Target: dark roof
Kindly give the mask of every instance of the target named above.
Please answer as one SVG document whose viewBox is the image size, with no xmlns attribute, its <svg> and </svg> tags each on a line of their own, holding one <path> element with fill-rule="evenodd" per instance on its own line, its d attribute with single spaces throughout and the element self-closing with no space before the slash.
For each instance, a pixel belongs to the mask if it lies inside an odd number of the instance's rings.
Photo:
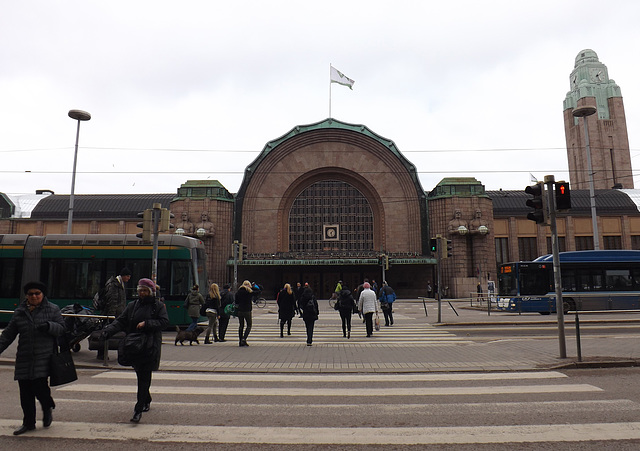
<svg viewBox="0 0 640 451">
<path fill-rule="evenodd" d="M 499 190 L 501 191 L 486 191 L 493 202 L 493 209 L 494 217 L 511 217 L 526 216 L 532 209 L 526 206 L 526 200 L 533 197 L 523 191 L 525 190 L 509 191 Z M 630 215 L 639 216 L 640 212 L 631 198 L 625 193 L 618 190 L 596 190 L 595 195 L 596 211 L 598 215 Z M 577 216 L 591 216 L 590 201 L 590 197 L 589 190 L 571 190 L 571 209 L 566 212 L 558 212 L 560 216 L 566 215 Z"/>
<path fill-rule="evenodd" d="M 126 194 L 112 195 L 74 195 L 74 210 L 73 215 L 74 219 L 102 219 L 106 218 L 122 220 L 136 218 L 138 213 L 148 208 L 152 208 L 154 203 L 160 203 L 163 208 L 169 208 L 171 200 L 175 197 L 175 194 Z M 30 215 L 32 219 L 64 219 L 68 218 L 69 200 L 69 195 L 52 195 L 41 199 Z"/>
</svg>

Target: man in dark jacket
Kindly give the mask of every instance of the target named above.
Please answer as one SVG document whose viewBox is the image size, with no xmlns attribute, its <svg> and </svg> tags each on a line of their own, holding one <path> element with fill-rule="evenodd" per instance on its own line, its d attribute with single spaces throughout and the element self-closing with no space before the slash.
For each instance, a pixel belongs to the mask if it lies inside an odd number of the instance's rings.
<svg viewBox="0 0 640 451">
<path fill-rule="evenodd" d="M 120 272 L 119 276 L 113 276 L 106 281 L 105 288 L 105 300 L 106 306 L 103 312 L 103 314 L 117 317 L 121 315 L 126 306 L 126 295 L 125 284 L 131 279 L 131 271 L 125 267 Z"/>
<path fill-rule="evenodd" d="M 56 339 L 64 333 L 65 325 L 58 306 L 49 302 L 46 296 L 46 286 L 40 282 L 28 282 L 23 289 L 26 299 L 22 301 L 16 309 L 9 323 L 0 336 L 0 354 L 4 351 L 15 339 L 19 335 L 18 345 L 16 354 L 14 380 L 18 380 L 20 391 L 20 400 L 23 413 L 23 425 L 12 433 L 18 435 L 35 429 L 36 421 L 36 398 L 40 403 L 43 410 L 43 427 L 49 427 L 52 421 L 52 411 L 55 407 L 48 381 L 50 360 L 57 343 Z"/>
<path fill-rule="evenodd" d="M 104 296 L 105 300 L 105 307 L 102 312 L 103 315 L 115 316 L 116 317 L 120 316 L 125 309 L 126 305 L 126 295 L 125 284 L 131 279 L 131 271 L 125 267 L 121 269 L 121 270 L 119 275 L 110 277 L 105 284 L 105 292 Z M 100 346 L 97 352 L 97 360 L 104 360 L 104 348 Z"/>
<path fill-rule="evenodd" d="M 235 299 L 235 295 L 230 289 L 230 284 L 225 284 L 221 293 L 221 305 L 219 311 L 218 327 L 219 337 L 219 341 L 222 342 L 226 341 L 225 337 L 229 322 L 230 317 L 225 311 L 226 306 L 234 303 Z"/>
<path fill-rule="evenodd" d="M 298 304 L 299 308 L 302 312 L 302 316 L 305 323 L 307 335 L 307 346 L 312 346 L 313 334 L 315 322 L 318 319 L 319 311 L 317 300 L 313 291 L 307 282 L 305 283 L 305 287 Z"/>
</svg>

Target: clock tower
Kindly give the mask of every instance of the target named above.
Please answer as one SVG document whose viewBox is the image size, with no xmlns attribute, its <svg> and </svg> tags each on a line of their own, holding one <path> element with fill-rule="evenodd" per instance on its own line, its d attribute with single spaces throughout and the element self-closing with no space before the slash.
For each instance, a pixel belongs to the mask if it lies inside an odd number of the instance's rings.
<svg viewBox="0 0 640 451">
<path fill-rule="evenodd" d="M 572 189 L 589 189 L 589 174 L 586 151 L 584 127 L 584 120 L 588 121 L 589 144 L 595 189 L 634 188 L 625 113 L 620 87 L 609 77 L 607 67 L 599 61 L 597 53 L 587 48 L 576 55 L 574 70 L 570 74 L 570 89 L 564 101 L 564 121 L 570 179 Z M 596 113 L 583 119 L 573 116 L 574 109 L 584 106 L 596 107 Z"/>
</svg>

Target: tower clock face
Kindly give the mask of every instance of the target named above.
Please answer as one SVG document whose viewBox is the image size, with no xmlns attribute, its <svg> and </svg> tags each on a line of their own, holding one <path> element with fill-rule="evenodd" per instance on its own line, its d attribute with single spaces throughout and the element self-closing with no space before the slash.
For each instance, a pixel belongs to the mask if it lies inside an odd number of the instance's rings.
<svg viewBox="0 0 640 451">
<path fill-rule="evenodd" d="M 604 81 L 604 73 L 602 69 L 596 68 L 591 68 L 590 70 L 589 68 L 590 81 L 594 83 L 600 83 Z"/>
</svg>

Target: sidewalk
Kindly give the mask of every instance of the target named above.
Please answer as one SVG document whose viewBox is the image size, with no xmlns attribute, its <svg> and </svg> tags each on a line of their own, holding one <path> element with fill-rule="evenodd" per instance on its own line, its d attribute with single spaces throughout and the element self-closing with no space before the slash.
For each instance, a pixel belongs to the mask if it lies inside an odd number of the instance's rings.
<svg viewBox="0 0 640 451">
<path fill-rule="evenodd" d="M 294 319 L 291 336 L 280 338 L 276 307 L 272 300 L 265 309 L 253 309 L 253 329 L 248 339 L 249 347 L 238 347 L 237 320 L 231 319 L 225 343 L 203 344 L 204 336 L 200 335 L 200 345 L 174 346 L 175 332 L 163 332 L 161 371 L 260 372 L 332 373 L 339 372 L 434 372 L 463 371 L 521 371 L 567 367 L 626 366 L 640 364 L 637 335 L 599 336 L 583 336 L 581 341 L 583 362 L 577 362 L 577 349 L 572 317 L 565 317 L 567 359 L 559 359 L 559 342 L 557 337 L 512 337 L 504 333 L 492 339 L 456 335 L 447 329 L 466 325 L 481 328 L 492 328 L 511 325 L 530 325 L 549 328 L 557 326 L 556 317 L 533 314 L 522 315 L 471 309 L 467 301 L 451 301 L 459 317 L 443 300 L 442 323 L 437 324 L 437 304 L 432 301 L 427 304 L 427 317 L 422 302 L 417 300 L 398 300 L 394 306 L 395 326 L 384 327 L 371 338 L 366 338 L 362 321 L 354 315 L 351 340 L 343 338 L 338 314 L 330 308 L 327 301 L 320 301 L 320 319 L 316 324 L 313 347 L 306 347 L 304 323 L 299 318 Z M 78 368 L 124 369 L 117 364 L 117 351 L 111 351 L 108 367 L 96 359 L 96 351 L 89 351 L 85 340 L 74 359 Z M 640 323 L 640 316 L 614 313 L 581 319 L 581 329 L 586 331 L 591 325 Z M 16 346 L 16 342 L 0 356 L 0 364 L 13 365 Z"/>
</svg>

